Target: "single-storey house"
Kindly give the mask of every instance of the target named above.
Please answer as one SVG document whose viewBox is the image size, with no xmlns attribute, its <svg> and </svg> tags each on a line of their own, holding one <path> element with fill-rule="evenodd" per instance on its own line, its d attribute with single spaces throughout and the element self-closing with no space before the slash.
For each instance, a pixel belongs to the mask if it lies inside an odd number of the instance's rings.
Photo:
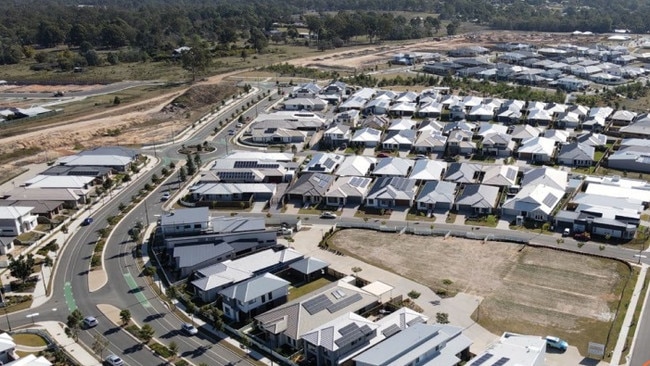
<svg viewBox="0 0 650 366">
<path fill-rule="evenodd" d="M 460 191 L 454 203 L 454 208 L 460 212 L 468 212 L 476 214 L 492 214 L 497 206 L 499 198 L 500 188 L 495 186 L 491 186 L 479 184 L 466 184 Z"/>
<path fill-rule="evenodd" d="M 435 210 L 450 210 L 455 202 L 456 189 L 457 185 L 456 183 L 443 181 L 427 181 L 419 193 L 416 199 L 417 209 L 421 211 L 425 211 L 429 212 Z"/>
<path fill-rule="evenodd" d="M 325 203 L 329 206 L 334 206 L 336 207 L 351 204 L 360 205 L 364 200 L 369 190 L 372 180 L 372 178 L 360 176 L 349 176 L 347 177 L 339 177 L 327 191 L 325 194 Z"/>
<path fill-rule="evenodd" d="M 328 174 L 316 173 L 308 173 L 301 176 L 289 187 L 285 193 L 286 198 L 293 201 L 298 200 L 302 202 L 302 204 L 317 204 L 321 202 L 327 191 L 334 183 L 336 179 L 336 176 Z"/>
<path fill-rule="evenodd" d="M 595 164 L 594 156 L 595 152 L 595 148 L 589 145 L 577 142 L 572 142 L 561 146 L 557 159 L 560 164 L 576 167 L 589 167 Z"/>
<path fill-rule="evenodd" d="M 419 183 L 426 181 L 435 180 L 440 180 L 445 173 L 447 167 L 447 163 L 442 161 L 426 159 L 418 159 L 415 163 L 411 172 L 408 178 L 415 180 Z"/>
<path fill-rule="evenodd" d="M 339 168 L 336 172 L 336 175 L 341 176 L 367 176 L 374 167 L 377 162 L 377 158 L 360 155 L 351 155 L 345 157 Z"/>
<path fill-rule="evenodd" d="M 417 131 L 411 130 L 394 130 L 388 132 L 386 137 L 382 143 L 382 149 L 387 150 L 394 150 L 407 151 L 412 149 L 416 139 Z"/>
<path fill-rule="evenodd" d="M 412 168 L 414 164 L 414 161 L 409 159 L 399 158 L 393 157 L 395 158 L 378 158 L 376 166 L 372 174 L 373 176 L 380 177 L 389 177 L 393 176 L 402 177 L 406 177 L 409 175 Z"/>
<path fill-rule="evenodd" d="M 413 146 L 414 151 L 418 153 L 433 153 L 431 152 L 441 153 L 445 151 L 447 143 L 447 136 L 443 135 L 440 131 L 430 130 L 428 131 L 421 131 Z"/>
<path fill-rule="evenodd" d="M 506 200 L 502 206 L 502 215 L 507 216 L 522 216 L 525 218 L 542 222 L 548 221 L 553 211 L 560 202 L 564 195 L 564 191 L 559 189 L 541 184 L 536 185 L 526 185 L 512 198 Z"/>
<path fill-rule="evenodd" d="M 417 190 L 416 181 L 407 178 L 397 177 L 381 177 L 376 179 L 365 199 L 365 205 L 371 207 L 391 209 L 397 207 L 410 207 L 413 205 L 415 196 Z"/>
<path fill-rule="evenodd" d="M 537 162 L 550 162 L 554 156 L 555 152 L 555 141 L 551 139 L 543 137 L 534 137 L 523 141 L 517 152 L 519 159 Z"/>
</svg>

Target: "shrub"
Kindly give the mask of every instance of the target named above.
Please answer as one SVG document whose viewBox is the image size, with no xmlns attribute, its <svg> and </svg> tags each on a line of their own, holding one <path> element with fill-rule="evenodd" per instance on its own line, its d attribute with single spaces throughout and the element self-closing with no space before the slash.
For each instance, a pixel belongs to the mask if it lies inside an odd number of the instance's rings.
<svg viewBox="0 0 650 366">
<path fill-rule="evenodd" d="M 412 299 L 416 299 L 420 297 L 421 295 L 422 294 L 414 290 L 411 290 L 407 295 Z"/>
</svg>

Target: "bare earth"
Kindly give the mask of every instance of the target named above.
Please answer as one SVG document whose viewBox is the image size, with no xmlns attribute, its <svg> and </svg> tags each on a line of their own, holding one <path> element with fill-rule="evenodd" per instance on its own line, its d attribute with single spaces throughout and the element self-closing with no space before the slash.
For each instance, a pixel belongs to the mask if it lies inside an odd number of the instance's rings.
<svg viewBox="0 0 650 366">
<path fill-rule="evenodd" d="M 615 293 L 623 275 L 629 272 L 626 267 L 618 262 L 552 250 L 529 247 L 507 243 L 478 241 L 466 239 L 402 235 L 362 230 L 343 230 L 335 234 L 331 242 L 338 249 L 360 258 L 365 261 L 390 270 L 436 290 L 446 288 L 452 293 L 458 291 L 485 297 L 480 307 L 480 322 L 492 330 L 527 331 L 532 329 L 548 330 L 552 334 L 575 334 L 586 331 L 585 325 L 594 322 L 610 322 L 614 317 L 609 308 L 618 301 L 620 293 Z M 491 326 L 506 326 L 511 329 L 495 329 Z M 443 285 L 445 279 L 453 281 L 451 285 Z"/>
</svg>

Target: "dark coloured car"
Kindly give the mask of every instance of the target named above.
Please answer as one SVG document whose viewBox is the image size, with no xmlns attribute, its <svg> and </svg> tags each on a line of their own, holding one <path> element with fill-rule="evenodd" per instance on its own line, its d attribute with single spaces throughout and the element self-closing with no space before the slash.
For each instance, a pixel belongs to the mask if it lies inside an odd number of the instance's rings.
<svg viewBox="0 0 650 366">
<path fill-rule="evenodd" d="M 92 217 L 88 217 L 86 218 L 82 221 L 81 226 L 87 226 L 93 223 L 93 221 L 94 221 Z"/>
</svg>

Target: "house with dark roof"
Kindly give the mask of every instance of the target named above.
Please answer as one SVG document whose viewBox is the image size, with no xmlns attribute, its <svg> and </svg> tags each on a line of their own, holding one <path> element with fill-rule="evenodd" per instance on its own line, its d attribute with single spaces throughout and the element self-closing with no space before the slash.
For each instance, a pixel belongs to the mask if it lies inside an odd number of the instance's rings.
<svg viewBox="0 0 650 366">
<path fill-rule="evenodd" d="M 302 173 L 321 173 L 332 174 L 339 166 L 343 161 L 345 157 L 344 155 L 331 153 L 316 153 L 306 165 L 302 171 Z"/>
<path fill-rule="evenodd" d="M 595 162 L 594 158 L 595 148 L 589 145 L 577 142 L 562 145 L 557 157 L 558 163 L 569 166 L 578 167 L 588 167 L 593 166 Z"/>
<path fill-rule="evenodd" d="M 388 132 L 386 137 L 382 143 L 382 148 L 385 150 L 393 150 L 406 151 L 411 150 L 416 139 L 417 131 L 411 130 L 394 130 Z"/>
<path fill-rule="evenodd" d="M 362 203 L 368 192 L 372 181 L 372 178 L 360 176 L 349 176 L 347 177 L 339 177 L 335 182 L 328 190 L 325 194 L 325 203 L 329 206 L 339 207 L 348 204 L 360 205 Z"/>
<path fill-rule="evenodd" d="M 495 186 L 491 186 L 479 184 L 466 184 L 460 191 L 454 203 L 454 208 L 460 212 L 467 212 L 477 214 L 492 214 L 497 206 L 499 198 L 500 188 Z"/>
<path fill-rule="evenodd" d="M 632 171 L 637 172 L 650 173 L 650 146 L 625 146 L 616 151 L 609 156 L 606 163 L 609 168 L 624 171 Z"/>
<path fill-rule="evenodd" d="M 456 183 L 437 180 L 435 181 L 427 181 L 420 191 L 416 199 L 417 209 L 421 211 L 430 212 L 436 210 L 450 210 L 455 202 L 455 198 L 457 185 Z"/>
<path fill-rule="evenodd" d="M 293 201 L 298 200 L 304 204 L 308 203 L 312 204 L 316 204 L 320 203 L 328 190 L 334 183 L 336 179 L 336 176 L 328 174 L 314 173 L 307 173 L 298 178 L 299 179 L 289 187 L 285 193 L 285 197 L 289 200 Z"/>
<path fill-rule="evenodd" d="M 412 207 L 417 190 L 416 181 L 410 179 L 399 177 L 381 177 L 376 179 L 365 199 L 365 205 L 371 207 L 389 209 L 397 207 Z"/>
<path fill-rule="evenodd" d="M 223 315 L 237 322 L 244 321 L 286 302 L 288 294 L 289 282 L 270 273 L 266 273 L 228 287 L 218 292 L 222 300 Z"/>
<path fill-rule="evenodd" d="M 444 180 L 457 183 L 477 183 L 483 174 L 482 166 L 480 164 L 470 163 L 462 163 L 456 162 L 454 163 L 448 164 L 447 169 Z"/>
<path fill-rule="evenodd" d="M 511 135 L 504 133 L 500 133 L 489 133 L 484 136 L 481 145 L 481 153 L 488 156 L 507 157 L 511 156 L 515 150 L 516 144 Z"/>
</svg>

